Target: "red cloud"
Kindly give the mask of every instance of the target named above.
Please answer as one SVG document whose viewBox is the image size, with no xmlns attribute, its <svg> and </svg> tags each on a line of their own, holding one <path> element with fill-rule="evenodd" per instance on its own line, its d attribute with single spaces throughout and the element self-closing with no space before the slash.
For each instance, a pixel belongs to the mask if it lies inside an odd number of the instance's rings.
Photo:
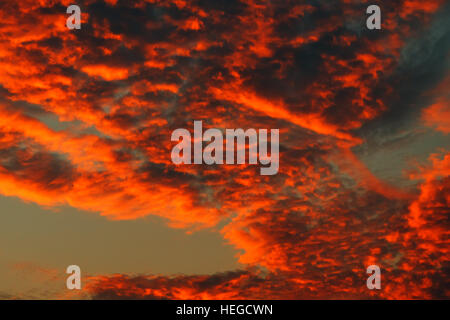
<svg viewBox="0 0 450 320">
<path fill-rule="evenodd" d="M 411 75 L 406 58 L 415 54 L 408 42 L 426 35 L 436 12 L 442 10 L 442 1 L 404 1 L 388 3 L 383 13 L 383 33 L 366 33 L 357 23 L 365 12 L 349 0 L 331 4 L 293 5 L 290 1 L 262 3 L 248 0 L 223 2 L 169 1 L 100 2 L 91 0 L 84 3 L 82 29 L 74 31 L 66 30 L 64 7 L 68 1 L 10 1 L 0 8 L 0 193 L 47 206 L 69 205 L 114 219 L 137 219 L 151 214 L 165 218 L 171 226 L 191 230 L 221 226 L 220 232 L 239 252 L 238 258 L 247 270 L 214 275 L 130 277 L 126 275 L 93 277 L 86 290 L 94 297 L 198 299 L 285 298 L 422 298 L 449 297 L 443 285 L 448 265 L 448 154 L 430 157 L 431 165 L 419 173 L 420 181 L 410 181 L 408 190 L 383 182 L 359 159 L 357 147 L 375 148 L 368 139 L 367 129 L 376 121 L 404 120 L 410 106 L 431 105 L 420 112 L 423 123 L 448 134 L 448 100 L 445 89 L 429 90 L 440 78 L 421 76 L 409 91 L 401 86 Z M 261 177 L 253 166 L 174 166 L 170 160 L 170 133 L 177 128 L 189 128 L 193 119 L 202 120 L 206 128 L 280 128 L 280 172 L 274 177 Z M 383 271 L 383 291 L 370 293 L 365 286 L 367 264 L 379 264 Z M 431 56 L 418 61 L 426 74 Z M 425 87 L 432 105 L 420 94 Z M 382 130 L 369 133 L 383 135 Z"/>
</svg>

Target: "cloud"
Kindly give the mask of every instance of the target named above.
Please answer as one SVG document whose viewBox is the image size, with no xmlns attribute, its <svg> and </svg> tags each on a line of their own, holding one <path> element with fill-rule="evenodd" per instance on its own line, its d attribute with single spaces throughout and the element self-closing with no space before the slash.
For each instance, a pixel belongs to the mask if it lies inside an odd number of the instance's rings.
<svg viewBox="0 0 450 320">
<path fill-rule="evenodd" d="M 450 119 L 450 101 L 443 101 L 445 102 L 435 104 L 424 110 L 423 116 L 424 120 L 427 125 L 432 127 L 436 127 L 436 130 L 440 131 L 446 134 L 450 133 L 450 123 L 448 119 Z"/>
<path fill-rule="evenodd" d="M 93 276 L 87 290 L 94 298 L 206 299 L 271 298 L 425 298 L 448 297 L 442 279 L 448 278 L 448 252 L 444 216 L 448 206 L 448 178 L 434 173 L 446 166 L 447 150 L 442 159 L 432 155 L 430 167 L 421 173 L 424 181 L 410 180 L 411 188 L 402 189 L 378 178 L 358 156 L 357 146 L 369 147 L 377 128 L 384 127 L 413 130 L 417 121 L 446 134 L 448 98 L 443 84 L 448 78 L 448 25 L 443 18 L 449 7 L 442 1 L 396 1 L 383 6 L 383 31 L 365 31 L 365 4 L 348 1 L 315 1 L 303 6 L 293 1 L 261 3 L 253 0 L 213 1 L 86 1 L 82 3 L 83 21 L 81 30 L 68 31 L 65 26 L 67 1 L 5 1 L 0 7 L 0 157 L 0 193 L 47 206 L 68 205 L 114 219 L 136 219 L 150 215 L 164 217 L 171 226 L 191 232 L 201 228 L 214 228 L 239 251 L 238 257 L 245 269 L 222 274 L 185 276 L 141 275 Z M 193 120 L 203 120 L 205 128 L 280 128 L 280 172 L 274 176 L 259 176 L 256 166 L 176 166 L 170 161 L 171 132 L 178 128 L 192 128 Z M 369 292 L 365 286 L 365 266 L 379 263 L 386 274 L 384 292 Z"/>
</svg>

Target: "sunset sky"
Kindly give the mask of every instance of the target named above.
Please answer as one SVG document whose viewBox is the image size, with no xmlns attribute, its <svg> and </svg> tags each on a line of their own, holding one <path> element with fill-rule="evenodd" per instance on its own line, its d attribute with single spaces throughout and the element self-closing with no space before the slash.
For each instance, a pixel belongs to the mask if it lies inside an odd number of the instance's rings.
<svg viewBox="0 0 450 320">
<path fill-rule="evenodd" d="M 442 0 L 355 1 L 349 0 L 268 1 L 254 0 L 83 0 L 0 0 L 0 299 L 393 299 L 450 299 L 449 222 L 450 200 L 450 3 Z M 171 133 L 178 128 L 193 129 L 193 120 L 202 120 L 204 128 L 280 129 L 279 171 L 276 175 L 262 176 L 259 165 L 174 165 L 171 159 Z M 70 265 L 81 266 L 83 290 L 66 290 L 66 268 Z M 366 8 L 373 3 L 381 7 L 382 30 L 368 30 Z M 368 290 L 366 267 L 374 264 L 381 267 L 382 290 Z M 66 7 L 79 4 L 82 14 L 81 29 L 68 30 Z"/>
</svg>

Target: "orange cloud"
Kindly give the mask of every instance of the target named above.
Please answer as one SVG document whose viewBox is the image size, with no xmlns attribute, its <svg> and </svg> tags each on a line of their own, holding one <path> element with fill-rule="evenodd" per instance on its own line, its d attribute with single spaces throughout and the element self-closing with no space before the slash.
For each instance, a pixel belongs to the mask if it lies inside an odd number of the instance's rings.
<svg viewBox="0 0 450 320">
<path fill-rule="evenodd" d="M 360 158 L 356 148 L 376 148 L 368 137 L 388 136 L 393 122 L 397 126 L 416 112 L 406 113 L 417 99 L 430 107 L 420 111 L 422 122 L 447 135 L 449 114 L 444 75 L 427 74 L 442 67 L 433 57 L 418 59 L 412 67 L 405 58 L 412 49 L 404 45 L 412 39 L 424 40 L 443 1 L 424 2 L 407 0 L 389 4 L 383 14 L 384 32 L 369 34 L 353 24 L 361 19 L 361 9 L 351 1 L 338 1 L 331 4 L 297 5 L 246 0 L 221 3 L 155 0 L 127 2 L 86 0 L 82 30 L 70 31 L 65 28 L 65 1 L 10 1 L 0 11 L 0 193 L 47 206 L 68 205 L 113 219 L 136 219 L 154 214 L 165 219 L 170 226 L 193 231 L 204 227 L 220 233 L 235 249 L 244 270 L 214 275 L 173 276 L 153 275 L 133 277 L 126 275 L 92 277 L 86 291 L 95 298 L 251 299 L 270 298 L 440 298 L 449 296 L 442 284 L 448 275 L 448 235 L 445 215 L 448 210 L 448 154 L 429 156 L 430 164 L 411 176 L 408 192 L 383 181 Z M 280 128 L 280 172 L 274 177 L 260 176 L 254 166 L 175 166 L 170 159 L 172 130 L 192 127 L 192 120 L 203 120 L 205 128 Z M 384 292 L 368 292 L 365 286 L 365 266 L 370 263 L 381 264 L 385 276 Z M 424 70 L 412 89 L 402 87 L 411 77 L 412 70 Z"/>
</svg>

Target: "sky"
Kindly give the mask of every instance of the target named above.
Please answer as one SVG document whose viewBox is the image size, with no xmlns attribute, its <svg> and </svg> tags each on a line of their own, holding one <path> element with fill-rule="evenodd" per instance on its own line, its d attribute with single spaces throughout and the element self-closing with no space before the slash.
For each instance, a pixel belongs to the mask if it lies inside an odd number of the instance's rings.
<svg viewBox="0 0 450 320">
<path fill-rule="evenodd" d="M 62 0 L 0 1 L 0 299 L 449 299 L 450 118 L 450 4 L 440 0 L 357 1 L 159 0 L 144 1 L 98 0 L 77 1 L 82 16 L 81 29 L 68 30 L 66 8 L 74 2 Z M 192 131 L 194 120 L 202 120 L 204 128 L 279 129 L 279 173 L 261 176 L 259 165 L 173 164 L 171 133 L 179 127 Z M 82 290 L 66 289 L 66 267 L 73 264 L 82 268 Z M 368 30 L 366 8 L 373 3 L 381 7 L 381 30 Z M 381 290 L 368 290 L 366 267 L 377 264 L 381 270 Z"/>
</svg>

